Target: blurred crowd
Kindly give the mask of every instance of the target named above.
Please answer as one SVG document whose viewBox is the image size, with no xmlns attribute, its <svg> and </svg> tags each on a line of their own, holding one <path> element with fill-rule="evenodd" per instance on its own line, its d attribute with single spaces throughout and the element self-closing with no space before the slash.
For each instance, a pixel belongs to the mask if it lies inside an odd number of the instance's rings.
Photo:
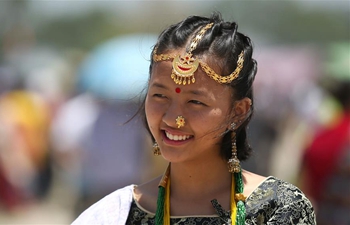
<svg viewBox="0 0 350 225">
<path fill-rule="evenodd" d="M 149 33 L 114 38 L 103 43 L 90 53 L 84 55 L 78 52 L 61 52 L 28 43 L 22 46 L 22 41 L 13 46 L 9 46 L 12 40 L 5 40 L 6 52 L 0 64 L 0 212 L 15 213 L 44 201 L 52 195 L 53 190 L 60 189 L 56 201 L 64 205 L 72 218 L 96 201 L 114 190 L 131 183 L 138 183 L 155 175 L 162 167 L 164 163 L 151 157 L 151 144 L 143 125 L 144 121 L 136 115 L 145 85 L 147 81 L 148 60 L 155 37 Z"/>
<path fill-rule="evenodd" d="M 61 190 L 55 200 L 64 205 L 71 219 L 98 199 L 116 189 L 131 183 L 139 183 L 162 172 L 165 164 L 160 158 L 155 158 L 152 153 L 150 140 L 143 126 L 144 121 L 136 115 L 140 98 L 147 81 L 150 50 L 155 38 L 153 34 L 134 34 L 130 36 L 120 36 L 102 43 L 89 53 L 83 53 L 77 50 L 63 51 L 36 45 L 29 29 L 22 28 L 8 33 L 3 42 L 4 53 L 0 62 L 0 212 L 10 213 L 38 204 L 51 196 L 54 190 Z M 324 200 L 324 193 L 314 191 L 324 189 L 335 194 L 340 191 L 344 193 L 350 190 L 350 167 L 349 84 L 350 80 L 349 63 L 350 43 L 334 43 L 321 50 L 303 46 L 263 46 L 256 55 L 259 66 L 255 88 L 255 103 L 256 109 L 249 132 L 254 154 L 250 160 L 244 163 L 245 168 L 263 175 L 274 175 L 298 185 L 312 198 L 317 210 L 329 209 L 333 206 L 323 204 L 333 202 L 344 207 L 337 212 L 349 210 L 350 199 L 336 197 Z M 338 133 L 325 144 L 319 141 L 325 140 L 324 133 L 331 137 L 333 131 Z M 330 184 L 338 184 L 337 188 Z"/>
</svg>

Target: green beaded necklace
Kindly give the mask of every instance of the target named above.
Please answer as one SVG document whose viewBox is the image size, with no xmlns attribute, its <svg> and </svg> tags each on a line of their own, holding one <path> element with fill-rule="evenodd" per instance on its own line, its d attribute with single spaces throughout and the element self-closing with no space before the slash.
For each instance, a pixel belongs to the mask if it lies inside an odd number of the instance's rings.
<svg viewBox="0 0 350 225">
<path fill-rule="evenodd" d="M 245 198 L 243 194 L 243 185 L 244 187 L 242 176 L 242 171 L 240 170 L 232 174 L 231 193 L 231 225 L 245 225 L 245 206 L 244 204 Z M 155 218 L 155 225 L 170 225 L 170 165 L 169 165 L 161 180 L 159 186 L 157 202 L 157 206 Z"/>
</svg>

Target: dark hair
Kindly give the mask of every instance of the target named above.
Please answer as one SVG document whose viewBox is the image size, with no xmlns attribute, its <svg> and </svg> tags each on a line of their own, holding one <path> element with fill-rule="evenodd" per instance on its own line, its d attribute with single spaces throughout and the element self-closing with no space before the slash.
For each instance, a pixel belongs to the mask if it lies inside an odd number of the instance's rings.
<svg viewBox="0 0 350 225">
<path fill-rule="evenodd" d="M 253 112 L 253 93 L 252 84 L 257 71 L 257 63 L 252 57 L 253 48 L 250 38 L 237 31 L 237 24 L 234 22 L 229 22 L 223 21 L 220 13 L 215 13 L 209 18 L 198 16 L 191 16 L 180 22 L 170 26 L 159 35 L 156 45 L 158 54 L 166 53 L 172 50 L 186 47 L 192 36 L 200 29 L 204 26 L 210 23 L 214 23 L 211 29 L 208 29 L 192 54 L 196 56 L 207 55 L 214 56 L 215 63 L 221 65 L 222 71 L 215 71 L 222 75 L 229 75 L 236 68 L 239 53 L 244 50 L 244 61 L 243 68 L 237 78 L 229 84 L 234 90 L 234 95 L 232 99 L 232 107 L 236 100 L 244 99 L 246 96 L 252 100 L 251 112 Z M 247 126 L 253 114 L 250 113 L 248 117 L 238 129 L 236 133 L 238 160 L 246 160 L 251 154 L 251 148 L 248 143 L 247 138 Z M 232 131 L 227 131 L 224 135 L 221 150 L 222 157 L 227 160 L 232 157 L 231 148 L 231 135 Z M 148 130 L 150 133 L 147 123 L 145 113 L 145 98 L 139 112 L 141 112 L 144 119 Z M 151 73 L 154 62 L 151 55 L 151 61 L 149 71 Z"/>
</svg>

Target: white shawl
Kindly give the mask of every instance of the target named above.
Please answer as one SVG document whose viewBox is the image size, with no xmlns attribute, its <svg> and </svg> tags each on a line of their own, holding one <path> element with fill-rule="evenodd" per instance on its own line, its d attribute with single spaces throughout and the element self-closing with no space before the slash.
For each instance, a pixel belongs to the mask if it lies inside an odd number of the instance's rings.
<svg viewBox="0 0 350 225">
<path fill-rule="evenodd" d="M 101 224 L 108 225 L 125 225 L 127 220 L 131 205 L 133 196 L 133 190 L 135 185 L 130 185 L 123 188 L 117 190 L 106 196 L 97 202 L 87 209 L 81 214 L 79 216 L 71 225 L 103 225 Z"/>
</svg>

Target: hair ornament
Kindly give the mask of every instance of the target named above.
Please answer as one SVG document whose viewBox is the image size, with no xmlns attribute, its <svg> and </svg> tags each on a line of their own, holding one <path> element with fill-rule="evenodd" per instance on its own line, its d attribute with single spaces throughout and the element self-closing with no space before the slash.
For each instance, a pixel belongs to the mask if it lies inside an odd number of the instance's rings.
<svg viewBox="0 0 350 225">
<path fill-rule="evenodd" d="M 212 27 L 214 23 L 209 23 L 200 30 L 191 41 L 189 49 L 184 56 L 179 55 L 163 54 L 157 54 L 157 45 L 154 49 L 152 58 L 154 62 L 167 61 L 172 60 L 172 70 L 171 77 L 176 84 L 180 84 L 185 85 L 195 83 L 195 79 L 194 74 L 197 70 L 199 65 L 200 65 L 203 71 L 211 78 L 217 82 L 221 84 L 231 83 L 235 79 L 239 76 L 239 74 L 243 67 L 244 59 L 244 53 L 243 51 L 239 54 L 237 62 L 237 66 L 235 70 L 231 74 L 227 76 L 222 76 L 218 74 L 208 65 L 192 55 L 192 51 L 194 51 L 202 38 L 206 31 Z"/>
<path fill-rule="evenodd" d="M 230 75 L 226 76 L 222 76 L 218 74 L 205 63 L 204 62 L 200 62 L 201 67 L 204 72 L 211 78 L 217 82 L 221 84 L 231 83 L 231 82 L 239 76 L 239 74 L 243 67 L 244 59 L 244 53 L 243 51 L 238 55 L 237 66 L 236 68 Z"/>
</svg>

